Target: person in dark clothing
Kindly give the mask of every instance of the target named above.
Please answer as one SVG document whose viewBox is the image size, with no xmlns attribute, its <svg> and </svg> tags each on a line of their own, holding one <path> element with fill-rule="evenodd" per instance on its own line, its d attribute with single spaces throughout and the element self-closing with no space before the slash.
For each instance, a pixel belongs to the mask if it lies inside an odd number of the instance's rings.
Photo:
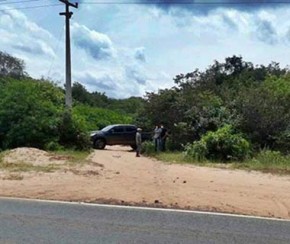
<svg viewBox="0 0 290 244">
<path fill-rule="evenodd" d="M 163 126 L 165 125 L 161 124 L 161 128 L 160 139 L 160 149 L 161 151 L 165 151 L 166 149 L 166 140 L 168 136 L 168 130 Z"/>
</svg>

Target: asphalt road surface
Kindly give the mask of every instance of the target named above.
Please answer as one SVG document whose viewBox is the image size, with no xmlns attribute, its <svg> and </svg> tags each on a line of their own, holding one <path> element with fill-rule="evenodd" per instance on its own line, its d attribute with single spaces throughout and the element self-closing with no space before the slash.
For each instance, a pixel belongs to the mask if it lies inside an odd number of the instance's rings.
<svg viewBox="0 0 290 244">
<path fill-rule="evenodd" d="M 27 200 L 0 199 L 0 243 L 10 244 L 15 243 L 127 243 L 221 243 L 245 243 L 249 244 L 256 243 L 290 243 L 290 221 L 285 221 L 234 216 L 198 213 L 175 211 L 171 211 L 116 207 L 112 206 L 103 206 L 80 204 L 73 204 Z"/>
</svg>

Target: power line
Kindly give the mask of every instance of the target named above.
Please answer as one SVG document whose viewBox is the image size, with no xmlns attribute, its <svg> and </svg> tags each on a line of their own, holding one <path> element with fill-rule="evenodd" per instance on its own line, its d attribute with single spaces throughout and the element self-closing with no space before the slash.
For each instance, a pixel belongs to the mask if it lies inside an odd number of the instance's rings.
<svg viewBox="0 0 290 244">
<path fill-rule="evenodd" d="M 0 5 L 16 4 L 21 3 L 33 2 L 44 1 L 42 0 L 28 0 L 18 1 L 6 2 L 6 0 L 2 1 L 0 1 Z"/>
<path fill-rule="evenodd" d="M 61 29 L 58 36 L 56 47 L 54 49 L 57 54 L 59 49 L 61 39 L 62 39 L 64 32 L 64 28 L 61 28 Z M 47 78 L 49 79 L 50 74 L 56 58 L 55 55 L 52 59 L 50 67 L 47 74 Z"/>
<path fill-rule="evenodd" d="M 0 12 L 4 12 L 10 10 L 18 10 L 33 9 L 48 7 L 53 7 L 62 5 L 60 4 L 48 4 L 46 5 L 40 5 L 36 6 L 24 7 L 10 8 L 4 9 L 0 9 Z"/>
</svg>

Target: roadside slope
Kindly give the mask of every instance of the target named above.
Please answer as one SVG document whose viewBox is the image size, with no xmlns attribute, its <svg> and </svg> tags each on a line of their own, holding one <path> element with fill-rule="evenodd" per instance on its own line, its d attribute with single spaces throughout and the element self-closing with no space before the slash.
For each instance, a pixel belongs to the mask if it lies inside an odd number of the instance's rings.
<svg viewBox="0 0 290 244">
<path fill-rule="evenodd" d="M 165 164 L 149 158 L 144 157 L 136 158 L 129 148 L 125 147 L 114 146 L 104 150 L 95 150 L 88 158 L 89 163 L 84 166 L 80 166 L 70 169 L 65 167 L 53 173 L 30 173 L 21 180 L 0 180 L 0 196 L 6 196 L 76 201 L 115 203 L 151 206 L 162 206 L 213 211 L 283 218 L 290 218 L 290 177 L 237 170 L 230 170 L 183 165 Z"/>
</svg>

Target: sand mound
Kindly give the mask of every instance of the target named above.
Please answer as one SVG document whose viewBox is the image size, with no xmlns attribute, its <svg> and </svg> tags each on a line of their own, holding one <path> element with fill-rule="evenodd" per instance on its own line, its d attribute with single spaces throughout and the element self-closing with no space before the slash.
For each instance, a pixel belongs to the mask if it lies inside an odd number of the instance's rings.
<svg viewBox="0 0 290 244">
<path fill-rule="evenodd" d="M 21 147 L 23 148 L 18 148 L 11 150 L 4 155 L 3 161 L 7 163 L 12 163 L 16 164 L 23 163 L 35 165 L 43 165 L 58 164 L 62 164 L 66 162 L 67 158 L 57 156 L 49 153 L 45 151 L 39 149 L 26 147 Z"/>
</svg>

